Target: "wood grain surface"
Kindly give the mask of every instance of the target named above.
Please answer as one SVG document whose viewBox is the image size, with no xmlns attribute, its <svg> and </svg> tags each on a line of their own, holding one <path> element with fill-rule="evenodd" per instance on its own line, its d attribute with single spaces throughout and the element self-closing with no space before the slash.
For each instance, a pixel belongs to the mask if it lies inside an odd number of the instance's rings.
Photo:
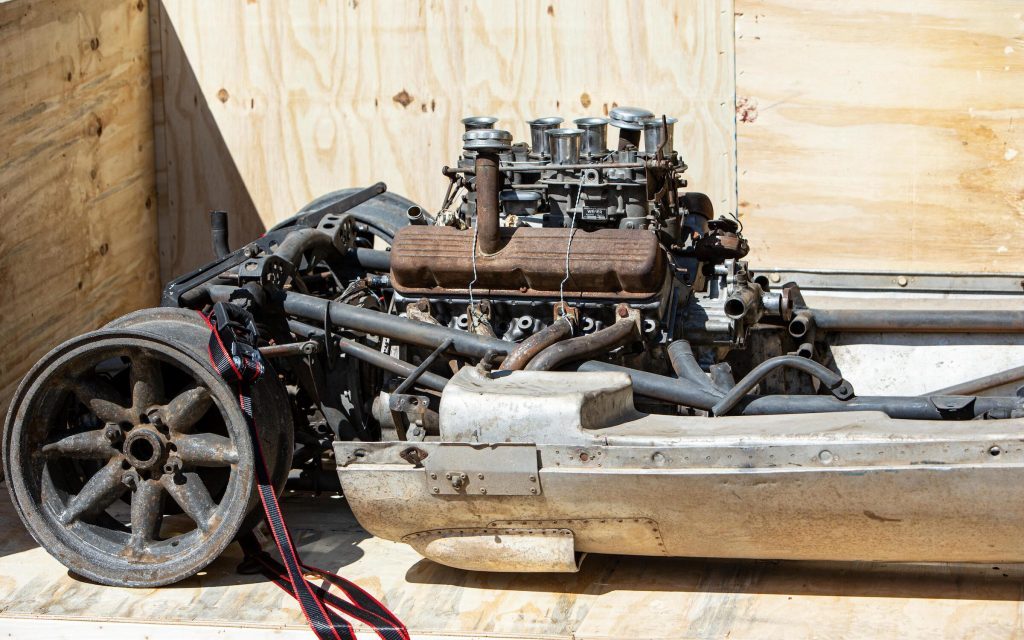
<svg viewBox="0 0 1024 640">
<path fill-rule="evenodd" d="M 816 0 L 736 0 L 740 209 L 752 249 L 752 261 L 765 266 L 973 271 L 1020 271 L 1024 245 L 1024 5 L 1017 1 L 912 0 L 908 2 Z"/>
<path fill-rule="evenodd" d="M 690 166 L 691 188 L 708 192 L 722 211 L 734 208 L 733 139 L 732 5 L 726 0 L 708 2 L 506 1 L 285 2 L 205 3 L 194 0 L 163 0 L 157 18 L 159 78 L 155 82 L 157 100 L 158 178 L 161 196 L 161 268 L 165 279 L 211 258 L 206 212 L 217 207 L 231 211 L 234 247 L 326 191 L 385 180 L 391 189 L 436 211 L 448 184 L 439 169 L 455 161 L 461 148 L 462 116 L 493 115 L 520 140 L 528 137 L 527 118 L 557 114 L 567 118 L 603 114 L 616 104 L 634 104 L 681 118 L 674 139 Z"/>
<path fill-rule="evenodd" d="M 283 500 L 284 509 L 306 562 L 339 572 L 380 598 L 408 625 L 415 638 L 677 639 L 792 640 L 819 638 L 876 639 L 886 637 L 942 639 L 1019 637 L 1022 633 L 1020 614 L 1024 566 L 1009 566 L 783 562 L 588 556 L 578 574 L 522 574 L 476 573 L 448 568 L 421 558 L 408 546 L 371 537 L 357 525 L 342 499 L 293 494 Z M 236 574 L 239 552 L 235 545 L 199 575 L 175 585 L 158 589 L 125 589 L 95 585 L 74 577 L 34 543 L 14 516 L 5 490 L 0 491 L 0 638 L 5 630 L 47 631 L 46 638 L 156 639 L 245 637 L 249 639 L 309 637 L 296 602 L 262 577 Z M 377 638 L 365 628 L 360 638 Z"/>
<path fill-rule="evenodd" d="M 146 1 L 100 0 L 88 2 L 14 0 L 0 5 L 0 246 L 0 409 L 4 410 L 19 379 L 36 360 L 62 340 L 93 329 L 128 311 L 156 303 L 159 290 L 147 22 Z"/>
</svg>

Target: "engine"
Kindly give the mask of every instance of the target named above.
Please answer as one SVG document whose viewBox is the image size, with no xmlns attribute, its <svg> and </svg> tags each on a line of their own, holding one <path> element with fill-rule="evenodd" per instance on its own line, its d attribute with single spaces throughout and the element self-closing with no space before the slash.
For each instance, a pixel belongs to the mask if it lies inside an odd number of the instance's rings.
<svg viewBox="0 0 1024 640">
<path fill-rule="evenodd" d="M 446 199 L 433 221 L 415 206 L 409 213 L 411 225 L 400 230 L 393 243 L 390 275 L 397 305 L 411 318 L 517 342 L 567 317 L 578 334 L 589 335 L 606 330 L 628 314 L 642 336 L 640 352 L 621 353 L 636 365 L 653 366 L 660 347 L 685 334 L 709 363 L 744 343 L 748 330 L 766 314 L 788 319 L 791 302 L 782 292 L 768 292 L 768 281 L 755 279 L 742 260 L 748 249 L 736 219 L 715 217 L 709 197 L 685 190 L 685 164 L 674 146 L 675 119 L 635 107 L 615 107 L 609 116 L 576 119 L 570 129 L 559 116 L 530 120 L 531 143 L 513 142 L 510 132 L 496 128 L 497 118 L 478 116 L 464 118 L 463 152 L 454 167 L 443 168 L 450 182 Z M 609 125 L 619 133 L 613 149 L 608 142 Z"/>
</svg>

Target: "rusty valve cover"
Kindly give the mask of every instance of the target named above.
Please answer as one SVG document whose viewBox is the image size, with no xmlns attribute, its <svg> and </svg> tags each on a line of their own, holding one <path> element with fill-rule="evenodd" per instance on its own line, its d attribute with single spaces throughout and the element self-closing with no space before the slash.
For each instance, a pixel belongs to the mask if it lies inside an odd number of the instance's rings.
<svg viewBox="0 0 1024 640">
<path fill-rule="evenodd" d="M 566 296 L 589 298 L 648 299 L 658 294 L 665 280 L 665 259 L 655 234 L 642 230 L 601 229 L 593 231 L 576 230 L 572 238 L 568 281 L 565 286 Z M 500 229 L 503 246 L 496 254 L 486 255 L 477 248 L 475 293 L 484 295 L 538 297 L 558 295 L 560 284 L 565 277 L 565 262 L 569 236 L 569 229 L 519 227 Z M 404 295 L 448 295 L 468 293 L 468 285 L 474 278 L 473 251 L 473 232 L 449 227 L 411 226 L 400 229 L 392 248 L 391 278 L 394 288 Z"/>
</svg>

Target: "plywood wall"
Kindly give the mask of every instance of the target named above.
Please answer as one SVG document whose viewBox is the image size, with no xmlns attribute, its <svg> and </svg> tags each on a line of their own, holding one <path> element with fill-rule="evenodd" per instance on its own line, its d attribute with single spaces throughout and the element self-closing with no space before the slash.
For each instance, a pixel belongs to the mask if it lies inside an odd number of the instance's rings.
<svg viewBox="0 0 1024 640">
<path fill-rule="evenodd" d="M 634 103 L 683 117 L 678 139 L 691 167 L 691 185 L 710 193 L 721 212 L 739 206 L 757 265 L 908 270 L 1019 271 L 1024 225 L 1024 147 L 1021 99 L 1024 95 L 1024 7 L 1016 0 L 912 0 L 896 3 L 879 0 L 662 0 L 655 2 L 596 0 L 318 2 L 314 0 L 206 3 L 195 0 L 162 0 L 155 52 L 158 132 L 158 182 L 161 186 L 161 264 L 166 278 L 210 257 L 205 212 L 225 207 L 234 213 L 236 241 L 250 237 L 324 191 L 385 179 L 392 189 L 436 208 L 445 185 L 437 169 L 457 155 L 462 115 L 494 114 L 520 137 L 526 117 L 554 113 L 572 116 L 603 112 L 614 103 Z M 738 134 L 738 179 L 733 169 Z"/>
<path fill-rule="evenodd" d="M 1024 271 L 1024 55 L 1024 4 L 1016 0 L 906 0 L 736 0 L 736 42 L 739 114 L 738 137 L 740 208 L 756 262 L 767 265 L 903 270 Z"/>
<path fill-rule="evenodd" d="M 615 104 L 631 103 L 680 117 L 675 139 L 691 167 L 691 186 L 709 193 L 720 210 L 734 209 L 733 45 L 732 0 L 645 1 L 541 0 L 318 2 L 314 0 L 209 3 L 196 0 L 163 0 L 155 17 L 154 67 L 160 71 L 156 82 L 158 167 L 161 201 L 161 262 L 165 278 L 210 259 L 206 212 L 217 207 L 230 210 L 236 245 L 329 190 L 386 180 L 390 188 L 432 209 L 439 207 L 447 183 L 439 169 L 454 162 L 461 146 L 461 118 L 467 115 L 494 115 L 521 140 L 527 133 L 526 118 L 557 114 L 568 118 L 605 113 Z"/>
<path fill-rule="evenodd" d="M 156 253 L 156 221 L 146 1 L 142 0 L 38 1 L 14 0 L 0 4 L 0 269 L 0 408 L 5 408 L 13 389 L 28 367 L 59 341 L 95 328 L 123 313 L 157 302 L 159 289 Z"/>
</svg>

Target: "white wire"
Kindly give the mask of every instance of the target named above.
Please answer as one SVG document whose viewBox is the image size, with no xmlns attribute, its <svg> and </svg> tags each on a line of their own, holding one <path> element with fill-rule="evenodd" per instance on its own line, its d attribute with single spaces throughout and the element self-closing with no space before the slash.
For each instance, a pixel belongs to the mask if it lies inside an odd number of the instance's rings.
<svg viewBox="0 0 1024 640">
<path fill-rule="evenodd" d="M 475 307 L 473 291 L 473 287 L 478 278 L 477 269 L 477 250 L 478 228 L 478 219 L 475 219 L 473 228 L 474 232 L 472 246 L 472 257 L 471 255 L 473 274 L 473 278 L 468 287 L 469 299 L 469 305 L 468 314 L 472 323 L 471 327 L 475 330 L 478 325 L 477 316 L 475 311 Z"/>
<path fill-rule="evenodd" d="M 575 206 L 572 207 L 572 213 L 568 235 L 566 252 L 565 257 L 565 275 L 559 286 L 560 312 L 562 316 L 566 315 L 565 307 L 564 287 L 570 277 L 570 261 L 571 245 L 575 230 L 575 221 L 577 212 L 581 204 L 581 194 L 583 181 L 581 176 L 578 186 Z"/>
</svg>

